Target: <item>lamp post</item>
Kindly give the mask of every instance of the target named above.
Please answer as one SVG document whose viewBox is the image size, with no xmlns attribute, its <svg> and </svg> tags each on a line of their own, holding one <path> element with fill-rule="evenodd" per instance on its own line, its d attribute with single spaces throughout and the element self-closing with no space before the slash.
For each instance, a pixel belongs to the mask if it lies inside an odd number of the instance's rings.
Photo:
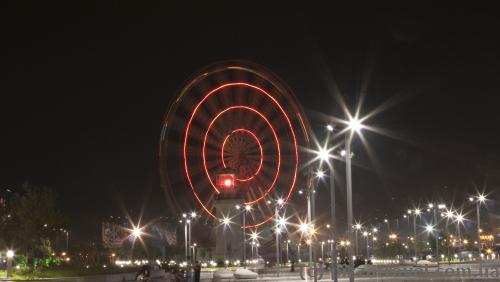
<svg viewBox="0 0 500 282">
<path fill-rule="evenodd" d="M 184 223 L 184 234 L 185 252 L 185 261 L 188 262 L 189 256 L 189 252 L 188 235 L 188 221 L 190 221 L 191 220 L 187 219 L 187 214 L 185 213 L 182 214 L 183 220 L 180 221 Z"/>
<path fill-rule="evenodd" d="M 432 203 L 429 203 L 428 206 L 433 212 L 433 222 L 434 226 L 438 227 L 437 209 L 441 209 L 445 208 L 445 206 L 441 204 L 436 206 Z M 432 232 L 435 238 L 436 250 L 436 260 L 440 261 L 439 260 L 440 257 L 439 252 L 439 228 L 436 229 L 435 231 L 433 228 Z"/>
<path fill-rule="evenodd" d="M 357 256 L 359 254 L 358 243 L 358 231 L 362 228 L 361 224 L 357 223 L 356 223 L 354 227 L 355 229 L 355 255 Z"/>
<path fill-rule="evenodd" d="M 335 182 L 334 173 L 334 160 L 333 157 L 329 166 L 330 180 L 329 178 L 330 198 L 330 218 L 332 245 L 335 244 L 336 220 L 335 214 L 336 210 Z M 330 253 L 331 259 L 332 257 L 331 277 L 334 282 L 338 282 L 337 271 L 337 253 L 336 246 L 334 249 L 332 246 Z M 329 155 L 328 151 L 326 151 L 327 155 L 323 154 L 323 161 L 327 161 L 330 156 Z M 328 124 L 327 128 L 329 132 L 333 132 L 334 127 Z M 329 135 L 327 140 L 331 140 Z"/>
<path fill-rule="evenodd" d="M 355 132 L 359 132 L 363 127 L 360 120 L 356 117 L 349 119 L 348 126 L 349 130 L 346 135 L 345 157 L 346 169 L 346 179 L 347 201 L 347 219 L 348 241 L 352 242 L 353 211 L 352 198 L 352 183 L 351 160 L 351 143 Z M 354 282 L 353 252 L 352 247 L 348 246 L 349 261 L 352 261 L 349 264 L 349 281 Z"/>
<path fill-rule="evenodd" d="M 193 261 L 196 261 L 196 251 L 197 243 L 193 243 L 192 249 L 193 247 L 193 253 L 192 255 Z"/>
<path fill-rule="evenodd" d="M 288 240 L 286 242 L 286 255 L 287 263 L 290 261 L 289 256 L 289 243 L 292 241 Z"/>
<path fill-rule="evenodd" d="M 366 242 L 366 258 L 368 261 L 369 257 L 369 235 L 371 234 L 366 231 L 365 230 L 362 234 L 364 238 L 365 236 Z"/>
<path fill-rule="evenodd" d="M 242 230 L 243 238 L 242 246 L 243 250 L 243 265 L 245 269 L 246 267 L 246 227 L 245 229 L 246 223 L 246 213 L 251 211 L 251 209 L 252 209 L 250 205 L 245 205 L 243 210 L 242 213 L 242 220 L 243 226 Z M 240 210 L 241 206 L 237 204 L 236 209 L 239 210 Z"/>
<path fill-rule="evenodd" d="M 194 221 L 197 215 L 195 212 L 191 212 L 190 215 L 191 220 L 187 220 L 188 230 L 188 246 L 191 246 L 192 237 L 191 226 L 191 222 Z M 194 263 L 193 257 L 191 257 L 191 263 Z"/>
<path fill-rule="evenodd" d="M 224 217 L 222 220 L 223 230 L 223 242 L 224 246 L 223 250 L 224 260 L 225 267 L 227 267 L 227 262 L 226 264 L 227 258 L 227 247 L 226 234 L 226 230 L 230 223 L 231 223 L 229 218 L 228 217 Z"/>
<path fill-rule="evenodd" d="M 6 264 L 7 269 L 6 270 L 6 274 L 7 278 L 11 276 L 12 274 L 12 268 L 14 255 L 14 251 L 12 250 L 7 250 L 6 254 L 7 260 L 7 266 Z"/>
<path fill-rule="evenodd" d="M 414 255 L 416 259 L 417 257 L 417 245 L 418 241 L 417 234 L 417 229 L 416 220 L 417 216 L 419 216 L 421 212 L 421 210 L 417 208 L 413 211 L 414 215 L 413 221 L 414 235 L 414 244 L 413 242 L 414 248 Z"/>
<path fill-rule="evenodd" d="M 298 260 L 298 262 L 301 262 L 301 255 L 300 248 L 301 246 L 300 241 L 297 245 Z"/>
<path fill-rule="evenodd" d="M 461 236 L 461 230 L 460 226 L 463 222 L 465 220 L 464 216 L 460 213 L 457 212 L 457 213 L 455 217 L 457 233 L 459 245 L 458 247 L 460 248 L 461 246 L 462 241 Z"/>
<path fill-rule="evenodd" d="M 258 243 L 256 243 L 258 239 L 258 233 L 255 231 L 253 231 L 250 236 L 250 237 L 252 240 L 251 246 L 252 246 L 251 250 L 252 254 L 252 259 L 254 259 L 254 251 L 255 245 Z"/>
<path fill-rule="evenodd" d="M 321 257 L 323 263 L 324 261 L 324 246 L 325 242 L 323 240 L 321 243 Z"/>
<path fill-rule="evenodd" d="M 280 239 L 281 227 L 285 224 L 284 220 L 281 220 L 279 216 L 279 208 L 284 204 L 284 200 L 280 198 L 276 200 L 275 210 L 276 230 L 275 229 L 276 235 L 275 233 L 276 239 L 276 257 L 277 277 L 281 276 L 280 275 L 280 253 L 279 248 L 280 242 L 279 244 Z"/>
<path fill-rule="evenodd" d="M 478 255 L 480 259 L 481 257 L 481 253 L 482 249 L 481 242 L 481 237 L 480 232 L 481 234 L 480 219 L 480 205 L 486 201 L 486 196 L 482 194 L 478 194 L 476 197 L 476 207 L 477 227 L 477 233 L 478 251 Z M 470 196 L 469 201 L 474 202 L 474 198 Z"/>
<path fill-rule="evenodd" d="M 69 252 L 69 231 L 67 230 L 65 230 L 66 236 L 66 251 Z"/>
</svg>

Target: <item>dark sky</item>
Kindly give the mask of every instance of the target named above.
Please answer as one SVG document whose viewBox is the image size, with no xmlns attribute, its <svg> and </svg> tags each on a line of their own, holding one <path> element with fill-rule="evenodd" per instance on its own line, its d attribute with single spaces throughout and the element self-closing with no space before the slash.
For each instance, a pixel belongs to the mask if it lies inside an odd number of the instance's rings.
<svg viewBox="0 0 500 282">
<path fill-rule="evenodd" d="M 499 81 L 500 66 L 499 21 L 492 7 L 427 6 L 413 7 L 321 6 L 287 3 L 270 7 L 268 3 L 234 2 L 210 6 L 175 6 L 171 4 L 134 6 L 117 1 L 95 6 L 53 6 L 40 2 L 1 7 L 1 118 L 0 189 L 19 186 L 25 181 L 53 187 L 59 195 L 63 210 L 70 215 L 72 228 L 83 234 L 97 234 L 99 218 L 121 214 L 120 206 L 137 211 L 144 205 L 151 216 L 157 216 L 166 209 L 159 178 L 157 154 L 162 118 L 169 103 L 189 76 L 208 64 L 227 59 L 250 60 L 270 68 L 289 84 L 308 112 L 311 124 L 324 125 L 318 113 L 343 117 L 332 94 L 331 85 L 334 80 L 347 102 L 352 107 L 366 85 L 364 113 L 391 99 L 398 102 L 367 122 L 391 132 L 397 139 L 370 133 L 364 134 L 376 156 L 376 165 L 370 161 L 360 142 L 354 142 L 355 162 L 364 168 L 354 169 L 355 204 L 360 209 L 357 218 L 365 219 L 376 210 L 376 216 L 397 215 L 411 204 L 434 197 L 460 201 L 477 186 L 487 183 L 487 191 L 494 191 L 500 183 Z M 323 128 L 315 126 L 319 138 Z M 340 176 L 340 196 L 344 195 Z M 319 201 L 320 209 L 329 203 Z"/>
</svg>

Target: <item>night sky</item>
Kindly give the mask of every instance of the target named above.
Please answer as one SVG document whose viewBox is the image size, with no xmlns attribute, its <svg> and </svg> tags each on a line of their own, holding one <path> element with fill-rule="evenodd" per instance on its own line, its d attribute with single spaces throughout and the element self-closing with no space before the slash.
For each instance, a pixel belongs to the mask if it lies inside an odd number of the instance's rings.
<svg viewBox="0 0 500 282">
<path fill-rule="evenodd" d="M 160 184 L 158 161 L 158 145 L 163 117 L 169 104 L 189 77 L 204 66 L 221 60 L 240 59 L 252 61 L 270 68 L 289 84 L 302 103 L 319 140 L 324 134 L 324 115 L 343 117 L 332 90 L 335 84 L 352 110 L 364 92 L 362 113 L 366 113 L 387 102 L 392 105 L 366 122 L 390 133 L 391 138 L 368 132 L 363 133 L 375 155 L 375 163 L 370 160 L 359 139 L 353 143 L 355 217 L 364 220 L 371 216 L 397 216 L 408 207 L 435 198 L 460 203 L 476 186 L 492 192 L 500 186 L 500 134 L 499 129 L 500 75 L 499 20 L 492 7 L 425 6 L 415 7 L 321 6 L 287 3 L 270 7 L 268 3 L 232 2 L 210 6 L 176 6 L 172 4 L 133 6 L 118 0 L 95 6 L 51 6 L 43 2 L 1 7 L 1 82 L 0 189 L 20 187 L 23 182 L 52 187 L 58 194 L 62 209 L 71 219 L 70 228 L 84 237 L 97 235 L 101 218 L 122 214 L 121 207 L 138 212 L 143 206 L 148 217 L 164 215 L 168 211 Z M 339 177 L 339 210 L 345 211 L 343 178 Z M 320 210 L 329 204 L 320 200 Z"/>
</svg>

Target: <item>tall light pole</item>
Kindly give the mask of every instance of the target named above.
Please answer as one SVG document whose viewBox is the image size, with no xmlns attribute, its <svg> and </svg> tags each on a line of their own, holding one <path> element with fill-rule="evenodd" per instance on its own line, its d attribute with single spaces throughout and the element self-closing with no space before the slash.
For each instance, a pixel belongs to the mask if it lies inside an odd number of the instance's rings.
<svg viewBox="0 0 500 282">
<path fill-rule="evenodd" d="M 223 247 L 224 263 L 225 267 L 227 267 L 227 262 L 226 264 L 227 258 L 227 247 L 226 234 L 226 230 L 230 223 L 231 223 L 229 218 L 228 217 L 224 217 L 222 220 L 223 230 L 223 235 L 224 249 Z"/>
<path fill-rule="evenodd" d="M 290 261 L 289 256 L 289 243 L 292 241 L 288 240 L 286 242 L 286 255 L 287 263 Z"/>
<path fill-rule="evenodd" d="M 254 257 L 254 251 L 255 245 L 256 245 L 258 241 L 257 242 L 258 238 L 258 233 L 255 231 L 253 231 L 250 236 L 250 237 L 252 240 L 252 250 L 251 248 L 252 254 L 252 260 Z"/>
<path fill-rule="evenodd" d="M 323 263 L 324 261 L 324 246 L 325 242 L 323 240 L 321 243 L 321 257 Z"/>
<path fill-rule="evenodd" d="M 435 235 L 436 253 L 436 260 L 440 261 L 438 260 L 440 259 L 439 252 L 439 224 L 437 216 L 437 212 L 436 208 L 441 209 L 445 208 L 445 206 L 441 204 L 437 206 L 432 203 L 429 203 L 428 206 L 433 212 L 433 223 L 437 228 L 435 231 L 434 229 L 432 230 L 434 237 Z"/>
<path fill-rule="evenodd" d="M 332 262 L 331 273 L 331 277 L 334 282 L 338 282 L 337 271 L 337 259 L 336 240 L 335 236 L 336 230 L 336 212 L 335 181 L 334 172 L 335 174 L 334 165 L 334 160 L 333 157 L 329 165 L 329 169 L 330 177 L 329 181 L 330 195 L 330 216 L 331 234 L 332 246 L 330 256 L 331 254 Z M 329 155 L 328 151 L 326 151 L 326 154 L 323 154 L 323 161 L 328 161 Z M 327 128 L 329 132 L 333 132 L 334 127 L 328 124 Z M 334 139 L 328 137 L 327 141 Z"/>
<path fill-rule="evenodd" d="M 250 205 L 245 205 L 243 210 L 242 213 L 242 220 L 243 226 L 242 230 L 243 238 L 242 246 L 243 250 L 243 263 L 245 269 L 246 267 L 246 227 L 245 229 L 246 223 L 246 213 L 251 211 L 251 209 L 252 209 Z M 242 207 L 238 205 L 236 207 L 237 211 L 238 210 Z"/>
<path fill-rule="evenodd" d="M 348 124 L 349 130 L 346 134 L 345 158 L 346 168 L 347 207 L 347 222 L 348 238 L 349 242 L 352 242 L 353 213 L 352 196 L 352 183 L 351 160 L 351 143 L 355 132 L 359 132 L 363 127 L 360 120 L 355 117 L 349 120 Z M 354 281 L 353 253 L 352 246 L 347 247 L 348 250 L 349 260 L 352 263 L 349 263 L 349 281 L 352 282 Z"/>
<path fill-rule="evenodd" d="M 298 262 L 301 262 L 301 253 L 300 246 L 301 248 L 301 243 L 299 242 L 297 245 Z"/>
<path fill-rule="evenodd" d="M 193 261 L 196 261 L 196 251 L 197 243 L 193 243 L 192 247 L 193 249 L 193 253 L 192 255 Z"/>
<path fill-rule="evenodd" d="M 486 196 L 483 194 L 479 194 L 475 197 L 477 198 L 476 200 L 472 197 L 469 198 L 469 201 L 474 202 L 475 200 L 476 204 L 477 230 L 478 253 L 479 258 L 481 258 L 481 253 L 482 249 L 481 242 L 481 236 L 480 217 L 480 205 L 486 201 Z"/>
<path fill-rule="evenodd" d="M 183 219 L 182 222 L 184 222 L 184 234 L 185 252 L 185 261 L 188 262 L 189 256 L 189 251 L 188 234 L 188 221 L 190 221 L 191 220 L 187 219 L 187 214 L 185 213 L 182 214 Z"/>
<path fill-rule="evenodd" d="M 282 205 L 284 204 L 284 200 L 280 198 L 276 200 L 275 209 L 276 231 L 275 229 L 276 235 L 275 233 L 276 239 L 276 259 L 277 275 L 279 278 L 280 274 L 280 252 L 279 250 L 280 240 L 281 226 L 285 224 L 284 220 L 280 220 L 279 214 L 279 210 Z"/>
<path fill-rule="evenodd" d="M 421 212 L 421 210 L 417 208 L 413 211 L 414 215 L 413 221 L 414 235 L 414 241 L 413 246 L 414 244 L 414 254 L 415 258 L 417 258 L 417 245 L 418 241 L 417 234 L 417 229 L 416 220 L 417 216 L 419 216 Z M 417 259 L 415 259 L 415 263 L 416 261 Z"/>
<path fill-rule="evenodd" d="M 455 219 L 457 226 L 456 225 L 457 230 L 457 234 L 459 242 L 459 248 L 460 248 L 462 240 L 461 237 L 461 230 L 460 226 L 463 222 L 465 220 L 464 216 L 460 213 L 457 212 Z"/>
<path fill-rule="evenodd" d="M 191 234 L 192 234 L 191 229 L 191 222 L 196 218 L 197 214 L 195 212 L 191 212 L 190 215 L 191 220 L 187 220 L 188 230 L 188 246 L 191 246 L 192 237 Z M 191 261 L 189 262 L 194 263 L 193 258 L 194 257 L 190 256 Z"/>
<path fill-rule="evenodd" d="M 357 223 L 356 223 L 354 227 L 355 229 L 355 245 L 356 243 L 355 250 L 355 254 L 356 256 L 359 255 L 358 242 L 358 235 L 359 229 L 360 231 L 362 227 L 361 224 Z"/>
<path fill-rule="evenodd" d="M 369 235 L 371 234 L 366 231 L 365 230 L 362 234 L 364 238 L 365 236 L 366 242 L 366 259 L 368 262 L 369 256 Z"/>
<path fill-rule="evenodd" d="M 12 275 L 12 268 L 14 255 L 14 251 L 12 250 L 7 250 L 6 255 L 7 259 L 6 272 L 7 279 L 8 278 Z"/>
</svg>

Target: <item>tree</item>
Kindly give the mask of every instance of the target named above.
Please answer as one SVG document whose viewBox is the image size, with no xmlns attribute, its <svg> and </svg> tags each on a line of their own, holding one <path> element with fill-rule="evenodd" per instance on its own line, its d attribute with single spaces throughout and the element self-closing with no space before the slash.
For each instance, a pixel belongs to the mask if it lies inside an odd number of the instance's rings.
<svg viewBox="0 0 500 282">
<path fill-rule="evenodd" d="M 53 236 L 64 224 L 64 218 L 57 208 L 56 201 L 56 194 L 49 188 L 45 187 L 41 188 L 25 183 L 19 193 L 15 193 L 9 198 L 6 206 L 2 212 L 0 228 L 0 234 L 4 244 L 9 247 L 15 248 L 17 252 L 23 254 L 29 259 L 36 257 L 41 257 L 47 255 L 51 252 L 51 246 L 47 243 Z"/>
</svg>

